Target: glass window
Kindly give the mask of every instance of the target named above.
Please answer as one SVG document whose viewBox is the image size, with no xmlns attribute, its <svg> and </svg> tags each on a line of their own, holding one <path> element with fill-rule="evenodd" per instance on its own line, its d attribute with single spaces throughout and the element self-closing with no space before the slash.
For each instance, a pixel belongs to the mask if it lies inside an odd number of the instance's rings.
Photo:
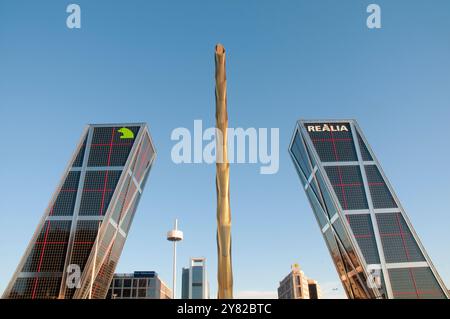
<svg viewBox="0 0 450 319">
<path fill-rule="evenodd" d="M 138 289 L 138 297 L 141 298 L 145 298 L 146 296 L 146 289 Z"/>
<path fill-rule="evenodd" d="M 146 287 L 147 283 L 147 280 L 142 278 L 140 279 L 139 280 L 139 287 Z"/>
<path fill-rule="evenodd" d="M 326 172 L 341 205 L 344 210 L 351 210 L 368 209 L 368 205 L 361 174 L 360 167 L 351 165 L 353 166 L 331 166 L 325 167 Z"/>
<path fill-rule="evenodd" d="M 409 262 L 424 261 L 425 259 L 412 235 L 412 234 L 401 213 L 381 213 L 376 215 L 377 221 L 386 261 L 387 263 Z"/>
<path fill-rule="evenodd" d="M 23 272 L 63 272 L 71 225 L 71 221 L 54 221 L 47 220 L 41 229 L 38 237 L 22 269 Z"/>
<path fill-rule="evenodd" d="M 132 279 L 124 279 L 124 287 L 129 288 L 131 287 Z"/>
<path fill-rule="evenodd" d="M 436 279 L 431 271 L 431 269 L 427 267 L 423 267 L 419 268 L 412 268 L 390 269 L 389 274 L 394 297 L 397 299 L 444 299 L 446 298 Z"/>
<path fill-rule="evenodd" d="M 203 299 L 203 289 L 202 284 L 197 284 L 193 283 L 192 286 L 192 299 Z"/>
<path fill-rule="evenodd" d="M 306 152 L 306 148 L 304 144 L 300 133 L 297 131 L 295 134 L 294 142 L 293 143 L 291 149 L 293 156 L 297 163 L 300 167 L 301 171 L 303 174 L 302 178 L 306 184 L 306 179 L 311 175 L 312 169 L 308 156 Z"/>
<path fill-rule="evenodd" d="M 129 289 L 123 289 L 122 293 L 122 297 L 125 298 L 130 298 L 131 296 L 131 290 Z"/>
<path fill-rule="evenodd" d="M 363 161 L 372 161 L 373 159 L 369 152 L 367 147 L 362 138 L 358 132 L 355 133 L 357 133 L 360 149 Z"/>
<path fill-rule="evenodd" d="M 77 195 L 80 175 L 80 172 L 69 172 L 58 194 L 50 213 L 51 216 L 72 216 Z"/>
<path fill-rule="evenodd" d="M 322 228 L 327 224 L 328 220 L 322 206 L 319 202 L 311 188 L 306 189 L 306 193 L 312 207 L 314 213 L 319 224 L 320 228 Z"/>
<path fill-rule="evenodd" d="M 116 187 L 121 175 L 122 171 L 88 171 L 86 174 L 81 200 L 80 211 L 79 213 L 81 216 L 92 215 L 96 216 L 105 214 L 111 200 Z"/>
<path fill-rule="evenodd" d="M 192 269 L 192 282 L 195 283 L 202 283 L 203 279 L 203 267 L 199 266 L 193 266 Z"/>
<path fill-rule="evenodd" d="M 381 174 L 376 165 L 366 165 L 365 168 L 369 186 L 374 208 L 376 209 L 389 208 L 396 208 L 397 205 Z"/>
<path fill-rule="evenodd" d="M 367 264 L 379 264 L 380 262 L 377 246 L 370 214 L 359 214 L 357 215 L 347 215 L 347 220 L 352 230 L 353 234 L 364 257 Z"/>
<path fill-rule="evenodd" d="M 87 135 L 84 139 L 83 143 L 73 163 L 72 167 L 81 167 L 83 162 L 86 145 L 87 139 Z"/>
<path fill-rule="evenodd" d="M 332 162 L 353 161 L 357 161 L 357 157 L 350 125 L 346 123 L 326 123 L 316 124 L 306 123 L 305 127 L 322 162 Z M 310 130 L 309 127 L 314 127 L 314 130 Z"/>
<path fill-rule="evenodd" d="M 93 138 L 88 163 L 88 167 L 97 166 L 99 167 L 104 166 L 124 166 L 127 160 L 134 143 L 134 139 L 121 139 L 122 134 L 117 131 L 121 128 L 119 127 L 98 127 L 94 129 Z M 129 127 L 127 128 L 134 132 L 135 137 L 136 137 L 140 127 Z"/>
</svg>

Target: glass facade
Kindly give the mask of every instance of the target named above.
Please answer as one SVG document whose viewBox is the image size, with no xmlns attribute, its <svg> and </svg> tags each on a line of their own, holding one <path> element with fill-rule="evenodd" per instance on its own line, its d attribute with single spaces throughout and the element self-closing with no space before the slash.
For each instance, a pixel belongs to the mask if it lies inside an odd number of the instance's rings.
<svg viewBox="0 0 450 319">
<path fill-rule="evenodd" d="M 295 167 L 319 225 L 348 298 L 448 298 L 448 293 L 437 272 L 425 252 L 406 215 L 357 123 L 351 119 L 347 121 L 298 121 L 289 150 Z"/>
<path fill-rule="evenodd" d="M 4 298 L 39 299 L 74 298 L 105 298 L 126 238 L 148 174 L 155 156 L 155 152 L 146 124 L 120 125 L 89 125 L 85 130 L 75 153 L 28 247 L 15 273 L 3 295 Z M 121 134 L 125 129 L 129 134 Z M 74 268 L 79 270 L 78 276 Z"/>
<path fill-rule="evenodd" d="M 206 258 L 190 258 L 190 268 L 183 268 L 182 273 L 182 293 L 181 295 L 182 299 L 209 299 L 209 286 L 207 278 L 206 265 Z"/>
</svg>

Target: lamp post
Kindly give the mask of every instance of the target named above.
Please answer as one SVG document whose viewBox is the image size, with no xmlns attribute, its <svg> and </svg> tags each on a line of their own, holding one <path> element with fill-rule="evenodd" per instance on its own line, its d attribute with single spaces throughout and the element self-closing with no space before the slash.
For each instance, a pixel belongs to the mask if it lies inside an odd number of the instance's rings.
<svg viewBox="0 0 450 319">
<path fill-rule="evenodd" d="M 175 299 L 176 291 L 176 245 L 178 241 L 182 241 L 183 239 L 183 232 L 179 230 L 178 229 L 178 221 L 176 218 L 175 221 L 174 229 L 168 232 L 167 235 L 167 240 L 173 242 L 173 280 L 172 295 L 172 299 Z"/>
</svg>

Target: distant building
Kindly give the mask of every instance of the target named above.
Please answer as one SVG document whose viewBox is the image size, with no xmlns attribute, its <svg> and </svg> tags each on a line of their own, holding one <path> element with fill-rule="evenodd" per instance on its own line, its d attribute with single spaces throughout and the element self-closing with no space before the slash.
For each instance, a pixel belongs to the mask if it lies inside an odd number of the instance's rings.
<svg viewBox="0 0 450 319">
<path fill-rule="evenodd" d="M 278 299 L 310 299 L 308 281 L 308 279 L 300 268 L 298 264 L 294 264 L 291 268 L 292 270 L 280 283 L 278 290 Z"/>
<path fill-rule="evenodd" d="M 317 281 L 310 279 L 308 279 L 308 281 L 309 295 L 310 299 L 321 299 L 321 292 L 319 284 L 318 285 Z"/>
<path fill-rule="evenodd" d="M 107 299 L 171 299 L 172 293 L 171 289 L 161 280 L 156 272 L 152 271 L 138 271 L 130 274 L 115 274 L 112 281 L 107 295 Z"/>
<path fill-rule="evenodd" d="M 190 258 L 190 268 L 183 268 L 182 273 L 182 299 L 209 299 L 209 285 L 207 277 L 206 262 L 206 258 Z"/>
</svg>

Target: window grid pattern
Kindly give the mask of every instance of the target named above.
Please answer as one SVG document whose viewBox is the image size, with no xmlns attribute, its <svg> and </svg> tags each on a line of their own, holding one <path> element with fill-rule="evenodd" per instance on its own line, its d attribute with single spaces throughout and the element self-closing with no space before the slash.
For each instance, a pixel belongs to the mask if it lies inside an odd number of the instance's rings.
<svg viewBox="0 0 450 319">
<path fill-rule="evenodd" d="M 61 277 L 35 277 L 33 278 L 17 278 L 17 279 L 11 291 L 10 298 L 17 299 L 57 299 L 61 281 Z"/>
<path fill-rule="evenodd" d="M 358 141 L 360 148 L 361 154 L 363 161 L 373 161 L 373 159 L 367 147 L 359 133 L 356 130 L 357 138 L 358 136 Z"/>
<path fill-rule="evenodd" d="M 444 299 L 446 298 L 443 292 L 435 278 L 430 268 L 426 267 L 422 267 L 418 268 L 412 268 L 390 269 L 389 272 L 394 298 L 399 299 Z"/>
<path fill-rule="evenodd" d="M 336 236 L 340 241 L 344 249 L 351 261 L 354 267 L 358 268 L 360 265 L 360 263 L 353 246 L 351 243 L 349 238 L 344 229 L 344 226 L 340 219 L 337 219 L 333 224 L 333 228 L 335 232 Z M 349 265 L 349 266 L 348 270 L 353 269 L 353 267 Z M 343 258 L 345 258 L 344 255 Z"/>
<path fill-rule="evenodd" d="M 104 298 L 108 291 L 111 281 L 113 277 L 116 266 L 125 241 L 124 237 L 118 236 L 113 243 L 107 253 L 106 260 L 102 263 L 98 274 L 95 279 L 93 286 L 93 291 L 92 293 L 94 298 Z"/>
<path fill-rule="evenodd" d="M 322 206 L 315 195 L 312 189 L 308 188 L 306 191 L 306 194 L 308 198 L 313 209 L 314 214 L 320 227 L 321 228 L 322 228 L 328 223 L 328 219 L 325 212 L 324 211 Z"/>
<path fill-rule="evenodd" d="M 136 299 L 160 299 L 164 298 L 162 291 L 161 291 L 164 287 L 159 278 L 155 277 L 149 278 L 117 278 L 115 275 L 108 292 L 107 299 L 113 298 L 116 299 L 125 299 L 129 298 Z"/>
<path fill-rule="evenodd" d="M 401 213 L 383 213 L 381 214 L 376 214 L 376 217 L 385 256 L 386 262 L 391 263 L 426 261 L 418 246 Z"/>
<path fill-rule="evenodd" d="M 325 167 L 326 172 L 330 181 L 343 209 L 347 210 L 368 209 L 368 205 L 364 187 L 362 180 L 361 172 L 359 166 L 355 166 L 329 166 Z"/>
<path fill-rule="evenodd" d="M 74 211 L 74 207 L 77 195 L 78 187 L 80 176 L 80 172 L 74 171 L 69 172 L 63 185 L 58 194 L 53 206 L 52 211 L 52 216 L 72 216 Z"/>
<path fill-rule="evenodd" d="M 292 154 L 304 176 L 305 176 L 305 181 L 310 175 L 312 171 L 311 165 L 310 165 L 308 157 L 306 153 L 305 147 L 303 143 L 303 141 L 299 132 L 297 130 L 291 150 Z"/>
<path fill-rule="evenodd" d="M 120 221 L 120 217 L 122 213 L 124 206 L 125 199 L 128 193 L 129 187 L 132 182 L 131 178 L 128 174 L 127 176 L 121 190 L 120 191 L 118 195 L 118 198 L 115 204 L 112 208 L 112 213 L 111 218 L 114 222 L 118 223 Z"/>
<path fill-rule="evenodd" d="M 134 139 L 122 139 L 121 135 L 118 131 L 121 127 L 100 127 L 94 129 L 88 163 L 88 167 L 119 166 L 124 166 L 127 160 L 134 143 Z M 134 134 L 136 137 L 139 130 L 139 127 L 128 127 Z"/>
<path fill-rule="evenodd" d="M 87 135 L 84 139 L 83 143 L 73 163 L 72 167 L 81 167 L 83 163 L 84 156 L 86 148 L 87 139 Z"/>
<path fill-rule="evenodd" d="M 351 129 L 349 125 L 344 124 L 348 131 L 340 131 L 308 132 L 321 161 L 324 162 L 335 162 L 358 161 L 355 148 Z M 332 123 L 328 126 L 342 126 L 342 123 Z M 306 129 L 310 124 L 306 124 Z"/>
<path fill-rule="evenodd" d="M 83 271 L 86 263 L 91 251 L 97 237 L 98 231 L 101 225 L 101 221 L 89 220 L 82 220 L 77 222 L 77 227 L 75 233 L 74 242 L 72 252 L 71 260 L 71 264 L 75 264 L 79 266 L 81 271 Z"/>
<path fill-rule="evenodd" d="M 88 171 L 86 174 L 80 208 L 79 215 L 82 216 L 103 216 L 107 210 L 122 172 L 122 171 L 107 171 Z"/>
<path fill-rule="evenodd" d="M 375 236 L 371 219 L 371 216 L 368 214 L 354 214 L 345 216 L 346 217 L 354 236 L 363 255 L 367 264 L 379 264 L 380 262 Z"/>
<path fill-rule="evenodd" d="M 128 210 L 124 216 L 122 216 L 121 224 L 121 228 L 123 229 L 125 233 L 128 233 L 133 218 L 139 202 L 140 198 L 140 194 L 138 191 L 133 201 L 128 209 Z"/>
<path fill-rule="evenodd" d="M 64 261 L 67 248 L 67 244 L 70 232 L 71 221 L 53 221 L 47 220 L 38 237 L 23 267 L 22 272 L 33 272 L 37 273 L 44 272 L 62 272 L 64 267 Z"/>
<path fill-rule="evenodd" d="M 397 205 L 393 197 L 382 176 L 376 165 L 366 165 L 365 167 L 366 175 L 368 180 L 370 192 L 372 199 L 373 205 L 375 209 L 390 208 L 397 208 Z"/>
<path fill-rule="evenodd" d="M 321 173 L 318 171 L 316 174 L 314 179 L 317 181 L 320 189 L 320 192 L 322 196 L 328 217 L 330 220 L 337 212 L 337 210 L 333 200 L 332 199 L 331 194 L 330 194 L 328 189 L 325 185 L 325 183 Z"/>
<path fill-rule="evenodd" d="M 47 220 L 38 237 L 22 269 L 22 272 L 43 273 L 53 273 L 60 274 L 63 272 L 68 240 L 70 232 L 71 221 L 53 221 Z M 41 277 L 37 276 L 30 278 L 24 278 L 28 280 L 16 281 L 15 286 L 12 291 L 11 296 L 19 298 L 35 299 L 36 298 L 46 298 L 50 299 L 57 298 L 61 278 L 57 277 Z M 24 292 L 16 295 L 19 291 Z"/>
<path fill-rule="evenodd" d="M 146 170 L 149 167 L 152 156 L 153 158 L 154 151 L 149 138 L 146 136 L 143 140 L 140 146 L 140 149 L 136 158 L 137 159 L 136 164 L 132 169 L 134 176 L 139 184 L 142 180 Z"/>
</svg>

